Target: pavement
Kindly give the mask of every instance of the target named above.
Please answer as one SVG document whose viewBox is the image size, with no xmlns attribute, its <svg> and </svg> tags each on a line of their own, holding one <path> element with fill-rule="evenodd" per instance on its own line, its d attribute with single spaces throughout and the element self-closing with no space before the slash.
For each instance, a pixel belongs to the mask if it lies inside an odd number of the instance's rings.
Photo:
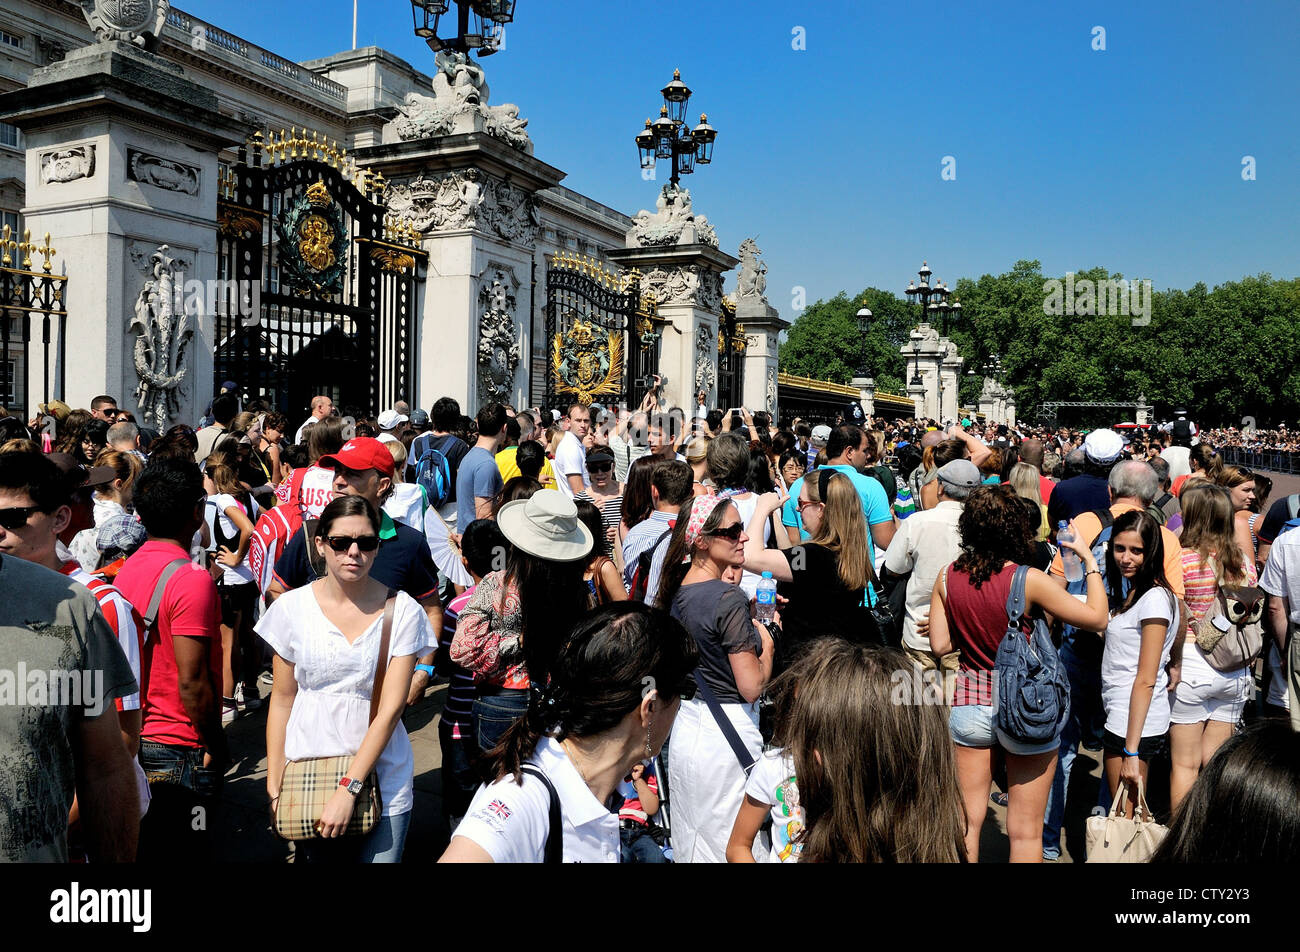
<svg viewBox="0 0 1300 952">
<path fill-rule="evenodd" d="M 226 729 L 233 762 L 227 774 L 222 805 L 215 815 L 214 859 L 219 862 L 291 863 L 293 845 L 277 838 L 270 830 L 266 786 L 265 728 L 267 704 L 243 715 Z M 441 801 L 441 760 L 437 729 L 447 690 L 446 683 L 436 683 L 425 690 L 425 697 L 407 710 L 402 720 L 411 739 L 415 763 L 415 805 L 403 861 L 409 863 L 434 863 L 445 849 L 449 838 Z M 1081 750 L 1073 770 L 1061 862 L 1084 861 L 1084 822 L 1096 799 L 1097 783 L 1101 773 L 1101 753 Z M 1009 841 L 1006 835 L 1006 810 L 990 802 L 981 834 L 980 863 L 1006 863 L 1009 858 Z M 1153 765 L 1152 787 L 1148 799 L 1159 817 L 1162 803 L 1167 805 L 1167 779 L 1162 787 L 1158 760 Z M 264 703 L 270 688 L 259 683 Z"/>
</svg>

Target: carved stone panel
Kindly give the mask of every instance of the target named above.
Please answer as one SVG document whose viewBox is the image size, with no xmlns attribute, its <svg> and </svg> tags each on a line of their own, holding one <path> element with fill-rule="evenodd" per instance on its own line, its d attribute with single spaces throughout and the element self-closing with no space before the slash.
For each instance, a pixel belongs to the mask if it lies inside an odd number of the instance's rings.
<svg viewBox="0 0 1300 952">
<path fill-rule="evenodd" d="M 387 196 L 390 212 L 425 234 L 472 229 L 513 242 L 531 244 L 536 241 L 540 220 L 536 197 L 508 182 L 484 175 L 476 168 L 439 173 L 389 187 Z"/>
<path fill-rule="evenodd" d="M 510 403 L 513 397 L 515 373 L 521 358 L 521 350 L 515 318 L 518 283 L 510 266 L 493 263 L 482 278 L 478 299 L 480 319 L 477 353 L 479 395 L 482 402 Z"/>
<path fill-rule="evenodd" d="M 79 179 L 92 177 L 95 170 L 95 144 L 88 144 L 74 147 L 42 153 L 39 158 L 41 184 L 53 184 L 70 182 Z"/>
<path fill-rule="evenodd" d="M 200 170 L 196 167 L 146 153 L 136 149 L 127 148 L 127 175 L 128 179 L 169 191 L 195 196 L 199 195 L 200 183 Z"/>
</svg>

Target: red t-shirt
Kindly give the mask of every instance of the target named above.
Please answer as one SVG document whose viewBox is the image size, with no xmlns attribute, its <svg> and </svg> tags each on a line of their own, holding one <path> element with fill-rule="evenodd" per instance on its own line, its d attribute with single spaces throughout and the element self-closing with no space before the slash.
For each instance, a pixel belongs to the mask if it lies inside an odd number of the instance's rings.
<svg viewBox="0 0 1300 952">
<path fill-rule="evenodd" d="M 1040 474 L 1039 478 L 1040 484 L 1040 494 L 1042 502 L 1046 504 L 1049 502 L 1051 494 L 1056 484 L 1051 478 Z"/>
<path fill-rule="evenodd" d="M 214 685 L 220 690 L 222 657 L 220 626 L 220 606 L 216 585 L 207 571 L 191 563 L 187 552 L 173 543 L 150 540 L 127 560 L 115 578 L 116 586 L 142 616 L 147 610 L 156 584 L 166 565 L 179 558 L 188 562 L 172 575 L 164 592 L 155 629 L 147 634 L 142 665 L 142 739 L 172 745 L 202 747 L 198 734 L 181 701 L 173 640 L 177 636 L 203 638 L 209 641 L 208 666 Z"/>
<path fill-rule="evenodd" d="M 998 648 L 1006 633 L 1008 621 L 1006 605 L 1016 566 L 1005 566 L 977 589 L 972 586 L 969 575 L 949 565 L 946 579 L 946 607 L 953 647 L 961 651 L 954 706 L 970 704 L 992 705 L 992 673 Z"/>
</svg>

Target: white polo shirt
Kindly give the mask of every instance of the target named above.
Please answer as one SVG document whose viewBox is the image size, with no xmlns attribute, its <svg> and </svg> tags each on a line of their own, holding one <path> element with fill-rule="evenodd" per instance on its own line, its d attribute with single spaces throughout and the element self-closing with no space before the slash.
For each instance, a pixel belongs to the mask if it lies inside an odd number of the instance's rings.
<svg viewBox="0 0 1300 952">
<path fill-rule="evenodd" d="M 573 432 L 566 432 L 557 448 L 553 466 L 558 489 L 571 499 L 576 495 L 566 479 L 571 475 L 580 475 L 584 487 L 589 487 L 590 479 L 585 462 L 586 452 L 581 441 Z"/>
<path fill-rule="evenodd" d="M 455 837 L 466 837 L 487 851 L 497 863 L 543 863 L 550 826 L 550 802 L 548 790 L 539 778 L 524 773 L 522 787 L 510 776 L 478 789 L 464 818 L 455 830 Z M 528 762 L 542 770 L 554 786 L 560 800 L 564 863 L 618 863 L 620 859 L 619 818 L 595 798 L 559 743 L 551 737 L 543 737 Z"/>
<path fill-rule="evenodd" d="M 916 623 L 929 614 L 933 589 L 942 570 L 957 558 L 962 550 L 958 522 L 964 507 L 957 501 L 944 499 L 933 509 L 917 512 L 901 522 L 885 554 L 884 566 L 898 576 L 911 571 L 906 590 L 906 607 L 902 635 L 904 644 L 918 651 L 930 651 L 929 640 L 916 635 Z"/>
</svg>

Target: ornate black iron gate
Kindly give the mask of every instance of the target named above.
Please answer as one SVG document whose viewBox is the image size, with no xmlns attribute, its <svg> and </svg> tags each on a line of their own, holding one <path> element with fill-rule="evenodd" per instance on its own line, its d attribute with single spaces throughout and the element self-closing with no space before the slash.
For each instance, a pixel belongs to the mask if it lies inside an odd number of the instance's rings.
<svg viewBox="0 0 1300 952">
<path fill-rule="evenodd" d="M 31 370 L 36 359 L 41 361 L 43 387 L 40 400 L 63 399 L 66 379 L 66 276 L 53 274 L 51 260 L 56 252 L 50 245 L 50 235 L 46 233 L 43 246 L 32 242 L 30 231 L 24 231 L 21 243 L 6 224 L 0 232 L 0 405 L 26 420 L 38 402 L 30 391 Z M 39 356 L 33 350 L 33 318 L 39 316 L 41 351 Z M 58 324 L 55 366 L 51 369 L 52 324 L 56 319 Z M 35 271 L 34 256 L 43 257 L 42 271 Z"/>
<path fill-rule="evenodd" d="M 237 163 L 222 170 L 218 207 L 219 241 L 218 277 L 223 281 L 216 323 L 215 385 L 232 379 L 245 397 L 261 397 L 292 414 L 306 413 L 314 394 L 327 394 L 344 413 L 369 414 L 415 395 L 415 327 L 421 267 L 426 258 L 416 231 L 386 215 L 383 177 L 355 166 L 349 157 L 313 134 L 293 132 L 255 136 L 240 149 Z"/>
<path fill-rule="evenodd" d="M 656 323 L 657 310 L 654 292 L 641 293 L 641 275 L 635 269 L 619 276 L 594 259 L 561 253 L 548 258 L 545 322 L 548 358 L 546 404 L 555 408 L 566 402 L 609 404 L 636 407 L 644 397 L 659 364 L 659 336 Z"/>
<path fill-rule="evenodd" d="M 743 406 L 744 381 L 743 377 L 746 342 L 743 326 L 736 323 L 736 305 L 725 297 L 722 302 L 722 315 L 719 326 L 718 339 L 718 407 L 728 408 Z"/>
</svg>

